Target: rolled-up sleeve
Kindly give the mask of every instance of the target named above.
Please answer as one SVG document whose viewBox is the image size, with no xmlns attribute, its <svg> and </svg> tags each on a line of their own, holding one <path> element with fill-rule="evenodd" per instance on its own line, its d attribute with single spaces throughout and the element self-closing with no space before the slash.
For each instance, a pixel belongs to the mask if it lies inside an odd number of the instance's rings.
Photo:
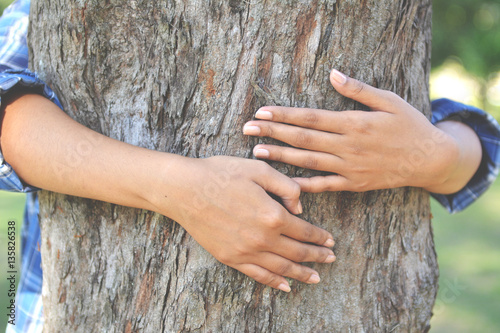
<svg viewBox="0 0 500 333">
<path fill-rule="evenodd" d="M 455 213 L 463 210 L 475 201 L 480 195 L 486 191 L 495 180 L 498 174 L 500 163 L 500 126 L 492 116 L 480 109 L 446 99 L 440 99 L 432 102 L 432 123 L 435 124 L 441 121 L 450 120 L 460 121 L 473 129 L 479 138 L 482 146 L 482 161 L 476 173 L 464 188 L 455 193 L 446 195 L 433 193 L 430 194 L 447 209 L 451 213 Z"/>
<path fill-rule="evenodd" d="M 3 96 L 12 89 L 29 89 L 30 92 L 38 93 L 51 100 L 60 107 L 61 107 L 60 103 L 55 94 L 43 81 L 38 78 L 36 74 L 26 70 L 7 70 L 0 73 L 0 104 L 1 106 Z M 30 192 L 38 190 L 37 188 L 24 183 L 21 180 L 13 169 L 4 159 L 2 152 L 0 151 L 0 189 L 18 192 Z"/>
</svg>

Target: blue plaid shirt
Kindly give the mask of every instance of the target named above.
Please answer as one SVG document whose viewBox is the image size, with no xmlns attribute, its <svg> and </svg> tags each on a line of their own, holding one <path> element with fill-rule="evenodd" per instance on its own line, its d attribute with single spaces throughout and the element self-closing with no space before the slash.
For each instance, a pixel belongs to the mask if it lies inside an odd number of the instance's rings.
<svg viewBox="0 0 500 333">
<path fill-rule="evenodd" d="M 38 202 L 36 194 L 37 189 L 23 183 L 9 164 L 4 161 L 3 156 L 0 151 L 0 189 L 21 192 L 28 192 L 22 236 L 21 261 L 21 274 L 16 301 L 16 325 L 7 325 L 7 332 L 41 332 L 43 323 L 41 294 L 42 284 L 41 256 L 38 247 L 40 243 L 40 230 L 38 222 Z M 451 212 L 457 212 L 464 209 L 479 197 L 493 182 L 497 176 L 500 163 L 499 147 L 500 143 L 500 127 L 492 117 L 481 110 L 445 99 L 432 102 L 433 114 L 432 119 L 433 123 L 449 119 L 461 121 L 465 123 L 475 130 L 481 141 L 483 150 L 483 159 L 481 165 L 476 174 L 468 184 L 460 191 L 451 195 L 444 195 L 432 194 L 437 200 Z M 35 74 L 26 70 L 28 63 L 28 52 L 26 42 L 26 37 L 30 0 L 16 0 L 4 13 L 0 21 L 0 43 L 2 47 L 0 51 L 0 104 L 2 95 L 14 87 L 28 87 L 37 89 L 39 93 L 48 98 L 61 107 L 57 98 L 50 88 L 37 78 Z"/>
<path fill-rule="evenodd" d="M 0 189 L 28 193 L 21 236 L 21 273 L 15 302 L 16 308 L 15 325 L 7 324 L 6 332 L 42 332 L 43 323 L 42 312 L 42 299 L 41 295 L 42 285 L 41 256 L 38 247 L 41 243 L 38 216 L 39 207 L 36 192 L 37 188 L 31 187 L 23 183 L 9 164 L 5 162 L 2 154 L 0 151 Z M 61 107 L 54 93 L 32 73 L 27 70 L 28 64 L 28 51 L 26 39 L 29 20 L 29 14 L 30 0 L 17 0 L 5 10 L 0 20 L 0 105 L 1 103 L 1 96 L 12 88 L 23 87 L 34 89 Z"/>
</svg>

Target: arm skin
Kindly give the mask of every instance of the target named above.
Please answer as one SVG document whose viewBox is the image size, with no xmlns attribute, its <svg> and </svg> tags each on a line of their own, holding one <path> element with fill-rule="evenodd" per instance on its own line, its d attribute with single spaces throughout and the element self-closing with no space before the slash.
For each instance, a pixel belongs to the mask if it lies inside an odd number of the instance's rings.
<svg viewBox="0 0 500 333">
<path fill-rule="evenodd" d="M 325 110 L 292 108 L 276 106 L 267 106 L 260 109 L 255 115 L 258 120 L 249 122 L 243 127 L 244 134 L 258 136 L 268 136 L 286 143 L 294 147 L 287 147 L 259 144 L 253 149 L 256 157 L 278 161 L 306 168 L 330 172 L 331 175 L 306 178 L 295 178 L 304 192 L 341 191 L 361 191 L 408 186 L 421 187 L 435 193 L 449 194 L 457 192 L 465 186 L 478 169 L 482 156 L 482 149 L 479 139 L 473 130 L 465 124 L 454 121 L 443 121 L 434 126 L 418 111 L 394 93 L 372 87 L 333 70 L 330 76 L 331 83 L 336 90 L 343 95 L 370 107 L 372 111 L 354 111 L 333 112 Z"/>
<path fill-rule="evenodd" d="M 293 215 L 301 212 L 299 197 L 300 189 L 298 184 L 261 161 L 222 156 L 203 159 L 193 159 L 136 147 L 101 135 L 75 122 L 54 104 L 42 96 L 29 94 L 2 97 L 4 108 L 1 132 L 1 146 L 5 159 L 25 182 L 37 187 L 57 192 L 151 210 L 172 218 L 183 226 L 195 240 L 221 262 L 234 268 L 262 283 L 284 291 L 291 291 L 285 276 L 307 283 L 318 283 L 320 279 L 316 271 L 297 262 L 332 263 L 336 258 L 330 249 L 334 244 L 331 234 Z M 265 192 L 273 193 L 281 198 L 286 209 Z"/>
</svg>

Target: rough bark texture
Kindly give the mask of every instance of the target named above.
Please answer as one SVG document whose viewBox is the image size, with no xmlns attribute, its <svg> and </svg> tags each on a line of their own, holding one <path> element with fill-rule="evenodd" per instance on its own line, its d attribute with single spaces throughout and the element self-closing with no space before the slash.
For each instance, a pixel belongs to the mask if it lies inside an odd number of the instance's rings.
<svg viewBox="0 0 500 333">
<path fill-rule="evenodd" d="M 101 133 L 140 146 L 195 157 L 205 157 L 222 154 L 251 157 L 251 149 L 259 140 L 242 136 L 241 127 L 262 104 L 315 107 L 339 110 L 361 107 L 333 92 L 327 77 L 333 67 L 366 82 L 397 93 L 428 115 L 428 82 L 430 43 L 430 0 L 257 0 L 245 1 L 223 0 L 114 0 L 46 1 L 36 0 L 32 3 L 30 39 L 33 68 L 57 91 L 67 112 L 76 120 Z M 289 295 L 260 285 L 236 271 L 218 263 L 176 223 L 154 213 L 45 192 L 41 196 L 42 249 L 44 278 L 44 309 L 46 332 L 375 332 L 427 331 L 437 288 L 437 266 L 431 228 L 428 194 L 418 189 L 404 188 L 364 193 L 334 193 L 303 196 L 304 219 L 330 230 L 336 239 L 337 262 L 332 265 L 315 265 L 323 280 L 317 287 L 294 282 Z M 89 137 L 66 162 L 76 168 L 99 142 Z M 278 169 L 290 175 L 311 173 L 278 164 Z"/>
</svg>

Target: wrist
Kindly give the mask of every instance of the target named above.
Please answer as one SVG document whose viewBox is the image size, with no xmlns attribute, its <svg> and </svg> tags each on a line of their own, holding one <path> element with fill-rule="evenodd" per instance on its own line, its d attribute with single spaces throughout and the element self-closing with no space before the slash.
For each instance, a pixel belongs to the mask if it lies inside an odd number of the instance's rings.
<svg viewBox="0 0 500 333">
<path fill-rule="evenodd" d="M 438 144 L 439 148 L 436 153 L 437 157 L 442 160 L 441 173 L 437 172 L 437 176 L 435 182 L 424 188 L 434 193 L 448 194 L 455 193 L 462 189 L 470 180 L 476 172 L 480 164 L 482 157 L 482 148 L 479 139 L 473 130 L 468 126 L 462 123 L 455 121 L 444 121 L 436 124 L 436 129 L 440 131 L 445 139 L 443 144 Z"/>
<path fill-rule="evenodd" d="M 197 179 L 196 175 L 199 174 L 196 168 L 200 159 L 190 158 L 168 153 L 152 152 L 155 156 L 148 164 L 148 168 L 144 169 L 145 181 L 140 187 L 140 195 L 144 200 L 146 206 L 142 208 L 157 212 L 174 220 L 179 223 L 184 220 L 183 216 L 193 199 L 193 180 Z"/>
<path fill-rule="evenodd" d="M 445 192 L 452 193 L 455 189 L 452 181 L 454 178 L 461 160 L 461 152 L 459 142 L 450 134 L 436 127 L 436 135 L 432 138 L 439 138 L 432 140 L 436 147 L 435 151 L 430 156 L 431 161 L 427 170 L 424 170 L 429 176 L 424 187 L 427 191 L 435 193 L 441 193 Z"/>
</svg>

